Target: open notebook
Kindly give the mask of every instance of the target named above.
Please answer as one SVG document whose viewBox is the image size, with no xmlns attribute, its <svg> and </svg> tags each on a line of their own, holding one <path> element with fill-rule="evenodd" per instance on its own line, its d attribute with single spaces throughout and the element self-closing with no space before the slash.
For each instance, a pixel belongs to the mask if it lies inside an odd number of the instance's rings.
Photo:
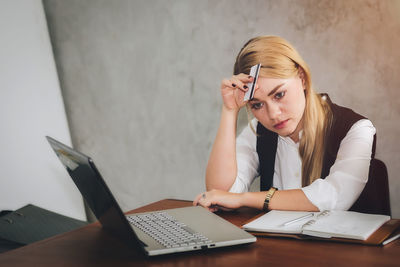
<svg viewBox="0 0 400 267">
<path fill-rule="evenodd" d="M 367 214 L 349 211 L 333 211 L 313 212 L 281 211 L 273 210 L 263 215 L 256 218 L 242 226 L 243 229 L 254 232 L 271 233 L 278 233 L 274 236 L 287 236 L 294 235 L 300 239 L 302 235 L 323 238 L 334 238 L 358 240 L 365 241 L 374 233 L 384 225 L 388 224 L 390 229 L 386 229 L 385 238 L 387 237 L 400 226 L 400 220 L 390 220 L 390 216 L 383 215 Z M 304 218 L 292 223 L 286 224 L 299 218 Z M 268 235 L 275 235 L 273 234 L 265 234 Z"/>
</svg>

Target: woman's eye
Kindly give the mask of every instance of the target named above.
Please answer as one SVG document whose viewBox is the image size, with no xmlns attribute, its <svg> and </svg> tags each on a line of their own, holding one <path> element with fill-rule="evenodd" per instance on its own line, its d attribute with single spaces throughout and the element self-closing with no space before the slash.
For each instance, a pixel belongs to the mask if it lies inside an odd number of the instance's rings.
<svg viewBox="0 0 400 267">
<path fill-rule="evenodd" d="M 276 96 L 273 96 L 277 99 L 280 99 L 284 97 L 285 95 L 285 91 L 281 91 L 283 92 L 280 92 L 274 95 Z"/>
<path fill-rule="evenodd" d="M 255 103 L 251 105 L 252 110 L 253 109 L 257 109 L 255 110 L 262 108 L 263 104 L 264 103 L 259 102 L 257 103 Z"/>
</svg>

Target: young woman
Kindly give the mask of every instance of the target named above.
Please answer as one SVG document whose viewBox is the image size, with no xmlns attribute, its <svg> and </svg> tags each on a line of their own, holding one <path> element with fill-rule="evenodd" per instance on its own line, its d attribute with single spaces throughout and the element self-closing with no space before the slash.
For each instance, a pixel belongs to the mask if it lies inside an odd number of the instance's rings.
<svg viewBox="0 0 400 267">
<path fill-rule="evenodd" d="M 192 203 L 215 211 L 219 209 L 234 209 L 244 206 L 266 209 L 314 211 L 335 209 L 346 210 L 350 208 L 362 191 L 368 179 L 369 167 L 374 148 L 375 129 L 370 121 L 349 109 L 333 104 L 327 95 L 319 95 L 313 90 L 309 67 L 290 43 L 277 36 L 261 36 L 249 40 L 238 54 L 234 67 L 234 75 L 229 79 L 224 79 L 221 84 L 221 92 L 223 104 L 220 124 L 209 159 L 206 174 L 206 185 L 207 191 L 198 195 Z M 253 99 L 249 101 L 243 101 L 248 82 L 253 81 L 253 77 L 249 76 L 250 68 L 261 62 L 261 68 Z M 236 139 L 236 130 L 238 112 L 244 106 L 255 117 Z M 259 175 L 261 180 L 261 192 L 248 192 L 251 183 Z"/>
</svg>

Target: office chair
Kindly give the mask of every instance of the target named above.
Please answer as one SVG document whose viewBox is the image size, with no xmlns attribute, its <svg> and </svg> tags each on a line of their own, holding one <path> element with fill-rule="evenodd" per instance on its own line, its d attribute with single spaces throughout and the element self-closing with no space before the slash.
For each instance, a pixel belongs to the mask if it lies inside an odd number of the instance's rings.
<svg viewBox="0 0 400 267">
<path fill-rule="evenodd" d="M 364 189 L 358 199 L 349 210 L 354 211 L 365 213 L 391 215 L 389 194 L 388 177 L 387 169 L 384 163 L 380 160 L 375 158 L 371 160 L 368 181 Z"/>
</svg>

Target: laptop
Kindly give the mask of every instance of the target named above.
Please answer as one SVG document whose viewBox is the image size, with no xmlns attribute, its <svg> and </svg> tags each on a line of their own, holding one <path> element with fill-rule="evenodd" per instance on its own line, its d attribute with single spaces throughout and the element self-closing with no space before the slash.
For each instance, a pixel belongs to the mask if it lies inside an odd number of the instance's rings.
<svg viewBox="0 0 400 267">
<path fill-rule="evenodd" d="M 47 140 L 66 169 L 94 214 L 100 222 L 104 229 L 129 245 L 141 250 L 148 256 L 167 254 L 188 251 L 200 250 L 251 243 L 256 241 L 256 237 L 250 234 L 202 207 L 196 206 L 125 215 L 103 179 L 91 158 L 46 135 Z"/>
</svg>

